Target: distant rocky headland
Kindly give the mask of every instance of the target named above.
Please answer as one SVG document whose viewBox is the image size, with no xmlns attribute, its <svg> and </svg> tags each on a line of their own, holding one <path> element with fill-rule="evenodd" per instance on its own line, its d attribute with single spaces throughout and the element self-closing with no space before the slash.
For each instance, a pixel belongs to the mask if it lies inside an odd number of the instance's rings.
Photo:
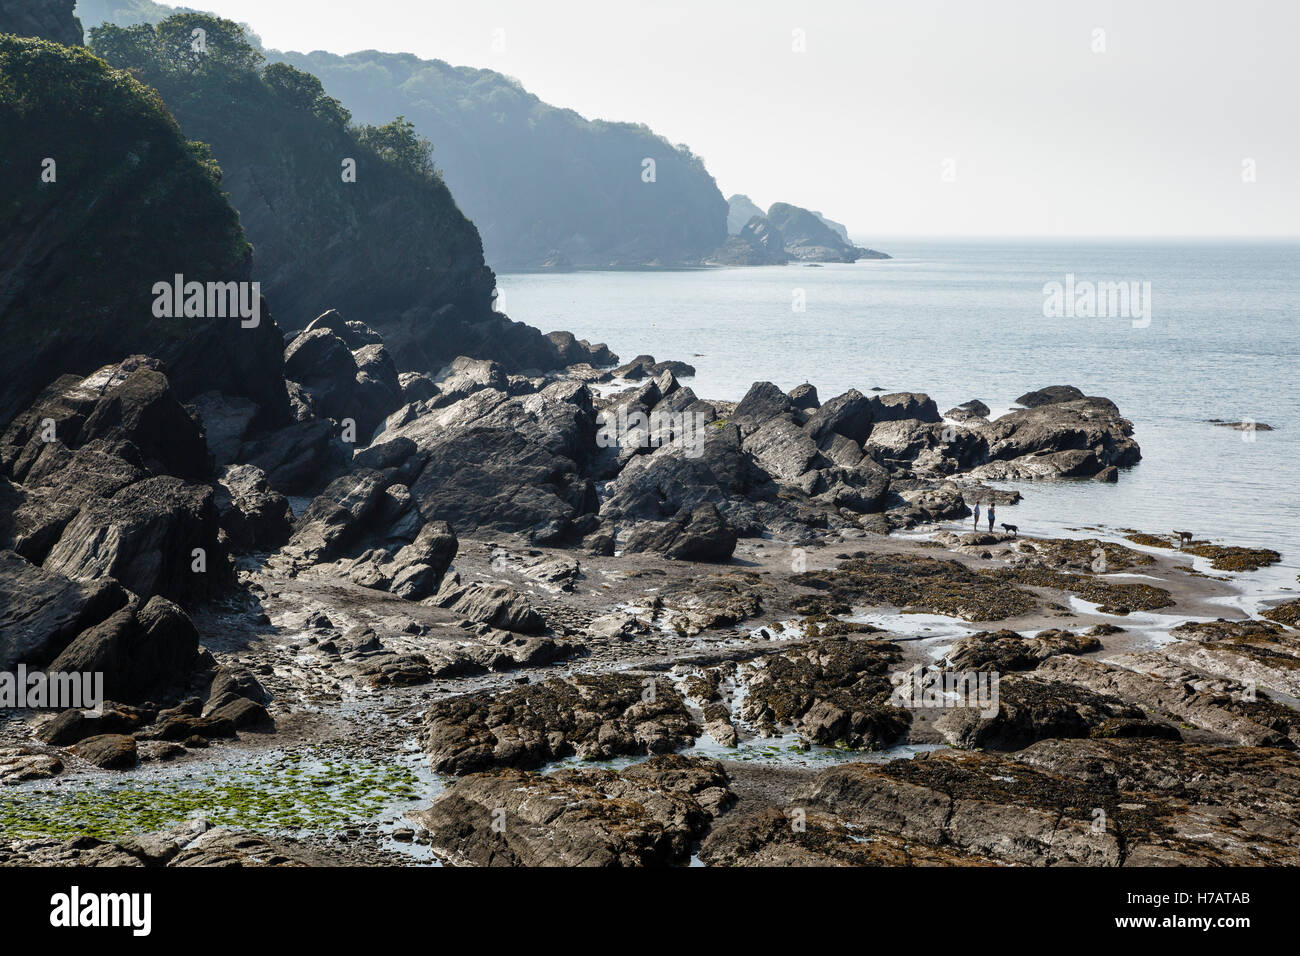
<svg viewBox="0 0 1300 956">
<path fill-rule="evenodd" d="M 889 259 L 887 254 L 851 244 L 844 227 L 814 212 L 785 203 L 774 203 L 765 214 L 744 194 L 736 194 L 729 199 L 728 239 L 709 259 L 711 264 L 740 266 L 757 265 L 783 265 L 793 261 L 815 263 L 838 262 L 854 262 L 860 259 Z"/>
</svg>

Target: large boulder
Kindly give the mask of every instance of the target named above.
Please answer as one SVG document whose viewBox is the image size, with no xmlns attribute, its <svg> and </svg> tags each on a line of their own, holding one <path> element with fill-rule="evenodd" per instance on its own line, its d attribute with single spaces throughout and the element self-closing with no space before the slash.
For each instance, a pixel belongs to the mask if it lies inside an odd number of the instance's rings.
<svg viewBox="0 0 1300 956">
<path fill-rule="evenodd" d="M 221 528 L 226 532 L 232 551 L 268 550 L 278 547 L 286 541 L 290 533 L 291 517 L 287 499 L 271 488 L 264 472 L 253 465 L 229 465 L 220 472 L 216 488 L 215 503 L 219 513 Z"/>
<path fill-rule="evenodd" d="M 649 524 L 639 528 L 629 536 L 625 549 L 630 552 L 659 552 L 669 559 L 702 562 L 727 562 L 734 552 L 738 536 L 712 502 L 704 502 L 688 513 L 683 511 L 673 520 L 660 524 Z"/>
<path fill-rule="evenodd" d="M 589 390 L 578 382 L 558 381 L 535 393 L 514 396 L 494 387 L 480 388 L 446 408 L 430 409 L 409 406 L 391 417 L 383 435 L 385 441 L 407 437 L 423 456 L 418 475 L 410 483 L 411 494 L 423 513 L 449 521 L 462 534 L 478 529 L 532 533 L 549 541 L 568 534 L 576 519 L 597 509 L 595 489 L 584 468 L 596 451 L 596 418 Z"/>
<path fill-rule="evenodd" d="M 1055 385 L 1025 393 L 1016 399 L 1016 403 L 1026 408 L 1036 408 L 1044 405 L 1075 401 L 1085 397 L 1083 392 L 1076 387 L 1067 385 Z"/>
<path fill-rule="evenodd" d="M 851 390 L 826 402 L 813 412 L 804 427 L 814 441 L 820 444 L 836 434 L 859 443 L 864 442 L 870 434 L 873 420 L 873 402 L 855 389 Z"/>
<path fill-rule="evenodd" d="M 0 670 L 11 671 L 20 663 L 43 667 L 80 633 L 104 621 L 127 604 L 129 596 L 117 582 L 111 579 L 76 581 L 38 567 L 12 551 L 0 551 L 0 621 Z"/>
<path fill-rule="evenodd" d="M 1108 466 L 1122 467 L 1136 464 L 1141 458 L 1140 448 L 1134 439 L 1132 423 L 1121 416 L 1114 403 L 1105 398 L 1087 397 L 1071 400 L 1054 401 L 1009 413 L 992 422 L 982 423 L 971 428 L 987 445 L 988 478 L 1023 468 L 1027 475 L 1012 474 L 1008 477 L 1036 477 L 1032 464 L 1043 477 L 1090 477 Z"/>
<path fill-rule="evenodd" d="M 83 632 L 65 648 L 49 666 L 50 671 L 70 673 L 102 673 L 106 697 L 128 703 L 157 698 L 171 688 L 188 680 L 198 655 L 198 634 L 188 615 L 171 601 L 155 596 L 142 606 L 133 601 L 99 624 Z"/>
<path fill-rule="evenodd" d="M 756 425 L 788 412 L 794 408 L 793 401 L 775 385 L 769 382 L 755 382 L 733 412 L 732 418 L 737 421 L 750 420 Z"/>
<path fill-rule="evenodd" d="M 87 502 L 63 531 L 43 563 L 46 569 L 80 579 L 112 576 L 143 599 L 158 594 L 181 602 L 214 594 L 226 585 L 229 571 L 227 558 L 218 538 L 219 520 L 212 487 L 188 484 L 171 476 L 157 476 L 129 485 L 109 498 Z"/>
<path fill-rule="evenodd" d="M 0 439 L 0 470 L 7 470 L 20 482 L 47 446 L 56 441 L 72 451 L 97 440 L 112 444 L 130 442 L 142 464 L 149 472 L 199 480 L 208 478 L 213 468 L 201 425 L 177 399 L 161 362 L 146 356 L 133 356 L 103 367 L 86 377 L 64 376 L 45 389 L 34 404 L 12 421 Z"/>
</svg>

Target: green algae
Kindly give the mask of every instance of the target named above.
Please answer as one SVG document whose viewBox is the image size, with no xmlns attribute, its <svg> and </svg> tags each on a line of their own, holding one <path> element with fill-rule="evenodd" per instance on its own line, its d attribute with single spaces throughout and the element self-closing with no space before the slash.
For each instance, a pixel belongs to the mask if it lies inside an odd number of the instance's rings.
<svg viewBox="0 0 1300 956">
<path fill-rule="evenodd" d="M 370 822 L 386 811 L 422 800 L 421 781 L 410 767 L 311 750 L 280 753 L 255 761 L 193 771 L 175 767 L 144 775 L 117 775 L 110 781 L 99 775 L 53 785 L 15 788 L 13 792 L 0 793 L 0 836 L 68 838 L 85 835 L 107 840 L 158 830 L 198 817 L 216 825 L 260 832 L 332 831 Z"/>
</svg>

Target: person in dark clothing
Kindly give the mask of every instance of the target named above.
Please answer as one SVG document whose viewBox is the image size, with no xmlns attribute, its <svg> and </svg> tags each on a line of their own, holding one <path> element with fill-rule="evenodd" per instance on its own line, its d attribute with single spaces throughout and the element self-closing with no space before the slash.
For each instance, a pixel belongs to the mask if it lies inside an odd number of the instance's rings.
<svg viewBox="0 0 1300 956">
<path fill-rule="evenodd" d="M 989 532 L 992 533 L 994 529 L 995 515 L 995 509 L 994 504 L 990 502 L 987 512 L 988 524 Z"/>
</svg>

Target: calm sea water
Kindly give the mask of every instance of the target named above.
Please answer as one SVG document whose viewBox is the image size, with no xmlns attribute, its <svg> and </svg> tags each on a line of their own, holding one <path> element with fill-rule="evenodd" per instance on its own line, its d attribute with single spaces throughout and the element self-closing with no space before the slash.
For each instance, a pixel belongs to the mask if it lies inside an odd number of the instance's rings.
<svg viewBox="0 0 1300 956">
<path fill-rule="evenodd" d="M 1292 568 L 1300 566 L 1300 390 L 1296 383 L 1300 341 L 1300 243 L 882 240 L 873 236 L 870 244 L 894 254 L 894 260 L 843 265 L 768 267 L 666 272 L 602 272 L 501 275 L 499 281 L 508 314 L 546 330 L 567 328 L 582 338 L 608 343 L 625 361 L 640 353 L 691 362 L 699 374 L 688 382 L 700 397 L 738 400 L 755 380 L 771 380 L 786 390 L 805 381 L 815 384 L 823 401 L 850 388 L 923 391 L 934 397 L 942 411 L 969 399 L 980 398 L 999 415 L 1027 390 L 1066 383 L 1112 399 L 1133 423 L 1145 458 L 1115 485 L 1081 482 L 1020 484 L 1026 501 L 1005 513 L 1025 531 L 1044 533 L 1075 525 L 1191 530 L 1199 537 L 1277 548 Z M 1125 318 L 1045 318 L 1043 285 L 1071 273 L 1081 280 L 1150 282 L 1152 295 L 1151 324 L 1141 329 Z M 1245 442 L 1241 433 L 1205 423 L 1210 418 L 1249 419 L 1276 427 Z M 794 311 L 797 290 L 802 290 L 806 311 Z"/>
</svg>

